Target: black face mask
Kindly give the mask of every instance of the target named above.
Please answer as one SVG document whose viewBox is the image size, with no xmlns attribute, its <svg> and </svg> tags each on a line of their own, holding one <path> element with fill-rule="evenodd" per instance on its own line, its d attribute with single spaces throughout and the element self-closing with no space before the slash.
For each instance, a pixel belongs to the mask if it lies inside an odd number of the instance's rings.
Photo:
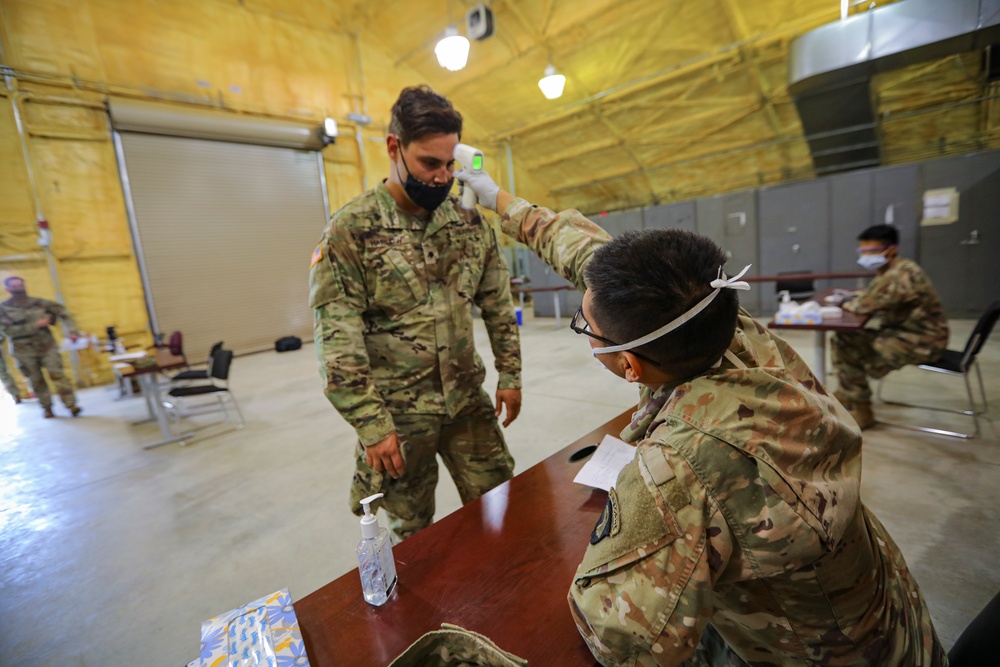
<svg viewBox="0 0 1000 667">
<path fill-rule="evenodd" d="M 407 171 L 407 178 L 403 186 L 408 197 L 419 207 L 429 212 L 436 210 L 446 200 L 454 181 L 453 177 L 445 184 L 438 186 L 428 185 L 416 179 L 410 172 L 402 153 L 402 148 L 400 145 L 400 154 Z"/>
</svg>

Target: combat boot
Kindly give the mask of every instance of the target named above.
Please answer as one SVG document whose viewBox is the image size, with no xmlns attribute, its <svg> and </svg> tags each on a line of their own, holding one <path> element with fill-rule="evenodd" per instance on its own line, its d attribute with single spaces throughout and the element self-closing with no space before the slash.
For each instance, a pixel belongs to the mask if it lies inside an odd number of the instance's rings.
<svg viewBox="0 0 1000 667">
<path fill-rule="evenodd" d="M 79 407 L 74 405 L 74 406 L 70 408 L 71 413 L 73 417 L 77 416 L 82 412 L 82 408 Z"/>
<path fill-rule="evenodd" d="M 48 419 L 49 418 L 54 418 L 55 416 L 51 407 L 48 407 L 44 408 L 44 418 Z"/>
<path fill-rule="evenodd" d="M 869 401 L 860 402 L 852 399 L 840 390 L 835 390 L 834 396 L 850 413 L 862 431 L 874 425 L 876 421 Z"/>
<path fill-rule="evenodd" d="M 868 429 L 876 423 L 870 402 L 859 402 L 852 405 L 849 409 L 852 416 L 862 430 Z"/>
<path fill-rule="evenodd" d="M 15 404 L 20 404 L 23 402 L 22 398 L 18 395 L 14 397 L 14 400 Z"/>
</svg>

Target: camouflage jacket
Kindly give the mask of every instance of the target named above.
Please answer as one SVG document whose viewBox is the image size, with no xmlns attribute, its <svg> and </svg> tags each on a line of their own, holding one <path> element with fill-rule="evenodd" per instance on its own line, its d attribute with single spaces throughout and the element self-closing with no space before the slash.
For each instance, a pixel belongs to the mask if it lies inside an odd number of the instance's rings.
<svg viewBox="0 0 1000 667">
<path fill-rule="evenodd" d="M 865 290 L 843 305 L 845 309 L 858 314 L 871 316 L 867 328 L 878 328 L 881 335 L 888 335 L 898 339 L 917 354 L 923 353 L 929 358 L 936 358 L 947 346 L 949 335 L 947 320 L 937 293 L 926 274 L 913 260 L 897 258 L 883 271 L 879 272 Z"/>
<path fill-rule="evenodd" d="M 333 215 L 314 254 L 310 276 L 310 304 L 315 313 L 314 328 L 317 353 L 328 399 L 352 426 L 365 446 L 378 442 L 394 430 L 391 414 L 456 414 L 481 390 L 486 368 L 474 347 L 472 307 L 480 307 L 496 360 L 500 388 L 520 388 L 520 348 L 507 267 L 491 227 L 477 212 L 464 210 L 452 195 L 425 222 L 400 210 L 383 182 L 350 202 Z"/>
<path fill-rule="evenodd" d="M 861 437 L 849 415 L 823 388 L 794 350 L 741 311 L 735 336 L 721 365 L 693 378 L 641 391 L 639 408 L 622 438 L 637 445 L 637 456 L 620 474 L 568 594 L 572 616 L 594 655 L 604 665 L 678 665 L 691 656 L 709 622 L 746 662 L 763 665 L 945 665 L 947 659 L 934 631 L 928 610 L 896 544 L 860 500 Z M 504 213 L 502 226 L 577 285 L 583 285 L 580 270 L 608 235 L 574 210 L 557 214 L 516 199 Z"/>
<path fill-rule="evenodd" d="M 18 302 L 12 299 L 0 303 L 0 332 L 10 340 L 10 347 L 13 354 L 45 352 L 57 346 L 54 337 L 48 327 L 37 327 L 37 321 L 45 317 L 49 318 L 51 325 L 55 324 L 58 319 L 63 319 L 71 333 L 77 333 L 77 325 L 65 307 L 58 302 L 27 296 L 23 301 Z"/>
</svg>

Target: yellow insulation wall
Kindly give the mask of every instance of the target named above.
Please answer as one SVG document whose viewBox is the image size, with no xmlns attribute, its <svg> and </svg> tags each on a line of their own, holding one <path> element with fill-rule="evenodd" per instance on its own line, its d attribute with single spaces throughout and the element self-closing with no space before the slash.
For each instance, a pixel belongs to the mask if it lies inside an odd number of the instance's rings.
<svg viewBox="0 0 1000 667">
<path fill-rule="evenodd" d="M 348 113 L 366 108 L 375 121 L 361 132 L 369 187 L 388 172 L 383 135 L 390 106 L 401 87 L 422 81 L 418 75 L 345 29 L 335 11 L 316 14 L 318 5 L 262 0 L 178 0 L 173 2 L 97 0 L 0 0 L 0 63 L 11 70 L 0 103 L 0 276 L 19 275 L 26 279 L 30 294 L 54 299 L 56 289 L 47 260 L 37 242 L 35 193 L 52 233 L 52 260 L 65 301 L 82 330 L 102 335 L 106 326 L 114 325 L 130 344 L 151 344 L 141 281 L 132 245 L 105 104 L 110 95 L 319 123 L 328 115 L 340 121 L 342 137 L 323 151 L 331 207 L 335 209 L 361 191 L 362 169 L 354 128 L 345 120 Z M 14 104 L 21 115 L 35 188 L 31 184 L 15 122 Z M 98 380 L 111 379 L 107 362 L 99 359 Z M 362 70 L 367 84 L 361 90 Z"/>
</svg>

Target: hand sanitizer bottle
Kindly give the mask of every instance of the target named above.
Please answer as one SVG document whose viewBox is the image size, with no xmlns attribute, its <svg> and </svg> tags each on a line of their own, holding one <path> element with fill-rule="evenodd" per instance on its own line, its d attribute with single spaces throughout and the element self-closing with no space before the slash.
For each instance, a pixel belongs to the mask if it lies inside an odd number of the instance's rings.
<svg viewBox="0 0 1000 667">
<path fill-rule="evenodd" d="M 375 606 L 381 606 L 387 601 L 395 586 L 397 577 L 388 531 L 380 526 L 375 515 L 370 512 L 370 504 L 384 495 L 380 493 L 366 498 L 361 501 L 365 513 L 360 522 L 361 526 L 362 538 L 356 550 L 364 597 L 367 602 Z"/>
<path fill-rule="evenodd" d="M 790 296 L 790 292 L 785 289 L 778 293 L 781 297 L 781 301 L 775 317 L 775 322 L 782 324 L 792 324 L 797 307 L 797 304 L 791 301 Z"/>
</svg>

